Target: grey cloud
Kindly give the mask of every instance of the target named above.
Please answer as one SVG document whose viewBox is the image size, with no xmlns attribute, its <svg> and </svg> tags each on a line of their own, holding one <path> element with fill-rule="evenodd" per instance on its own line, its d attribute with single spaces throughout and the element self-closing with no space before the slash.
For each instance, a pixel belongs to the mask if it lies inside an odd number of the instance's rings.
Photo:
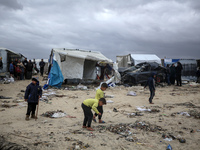
<svg viewBox="0 0 200 150">
<path fill-rule="evenodd" d="M 0 40 L 0 46 L 19 51 L 29 58 L 35 58 L 39 57 L 48 58 L 49 55 L 52 48 L 72 48 L 99 51 L 115 61 L 116 55 L 125 55 L 131 53 L 147 53 L 159 55 L 161 58 L 168 57 L 196 58 L 200 56 L 199 46 L 200 40 L 200 12 L 196 10 L 199 4 L 195 1 L 179 0 L 167 1 L 169 0 L 130 0 L 128 3 L 123 0 L 114 1 L 116 0 L 84 0 L 86 1 L 79 0 L 75 1 L 67 0 L 62 0 L 56 1 L 52 0 L 44 1 L 39 0 L 29 1 L 14 1 L 24 6 L 23 9 L 19 11 L 0 10 Z"/>
<path fill-rule="evenodd" d="M 22 4 L 21 4 L 16 0 L 0 0 L 0 8 L 2 6 L 3 7 L 12 9 L 16 10 L 20 9 L 21 11 L 23 8 Z"/>
</svg>

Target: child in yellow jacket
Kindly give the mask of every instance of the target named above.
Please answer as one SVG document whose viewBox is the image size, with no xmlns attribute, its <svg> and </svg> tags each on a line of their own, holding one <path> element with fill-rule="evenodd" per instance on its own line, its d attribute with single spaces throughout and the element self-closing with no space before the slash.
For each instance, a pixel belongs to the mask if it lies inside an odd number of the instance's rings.
<svg viewBox="0 0 200 150">
<path fill-rule="evenodd" d="M 91 110 L 92 108 L 94 112 L 95 111 L 98 115 L 102 115 L 101 114 L 97 109 L 98 106 L 106 105 L 106 100 L 103 98 L 98 99 L 100 100 L 94 99 L 87 99 L 83 101 L 82 106 L 82 107 L 84 114 L 83 128 L 87 128 L 87 130 L 92 131 L 95 129 L 91 128 L 91 124 L 93 116 L 93 114 Z"/>
<path fill-rule="evenodd" d="M 100 98 L 104 98 L 105 97 L 104 92 L 108 87 L 109 86 L 105 83 L 102 83 L 101 88 L 99 89 L 97 89 L 95 99 L 99 100 Z M 98 105 L 97 110 L 102 114 L 100 115 L 99 116 L 96 112 L 93 117 L 93 121 L 96 122 L 95 116 L 96 117 L 98 115 L 99 123 L 105 123 L 105 122 L 101 120 L 103 112 L 103 106 L 99 106 Z"/>
</svg>

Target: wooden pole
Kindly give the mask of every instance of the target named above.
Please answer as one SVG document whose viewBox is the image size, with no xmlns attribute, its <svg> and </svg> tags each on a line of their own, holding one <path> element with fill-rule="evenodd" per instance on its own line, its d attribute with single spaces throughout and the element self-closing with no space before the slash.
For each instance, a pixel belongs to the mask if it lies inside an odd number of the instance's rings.
<svg viewBox="0 0 200 150">
<path fill-rule="evenodd" d="M 38 100 L 38 104 L 36 112 L 35 121 L 37 120 L 38 111 L 39 107 L 39 101 L 40 97 Z"/>
</svg>

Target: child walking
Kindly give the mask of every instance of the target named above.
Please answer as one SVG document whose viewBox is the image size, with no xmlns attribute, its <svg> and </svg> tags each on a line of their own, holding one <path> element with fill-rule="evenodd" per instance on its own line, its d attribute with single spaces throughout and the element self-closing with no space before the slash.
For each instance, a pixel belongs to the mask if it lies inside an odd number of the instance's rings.
<svg viewBox="0 0 200 150">
<path fill-rule="evenodd" d="M 95 97 L 95 99 L 99 100 L 101 98 L 105 98 L 104 92 L 108 87 L 107 83 L 102 83 L 101 88 L 99 89 L 97 89 Z M 95 119 L 97 115 L 98 115 L 99 123 L 104 123 L 106 122 L 101 120 L 103 113 L 103 106 L 99 106 L 98 105 L 97 110 L 102 114 L 100 115 L 99 116 L 96 112 L 93 117 L 93 121 L 96 122 L 96 119 Z"/>
<path fill-rule="evenodd" d="M 106 100 L 103 98 L 98 99 L 100 100 L 94 99 L 87 99 L 83 101 L 82 106 L 81 104 L 84 114 L 83 128 L 87 128 L 87 130 L 91 131 L 95 131 L 93 130 L 95 129 L 91 128 L 91 124 L 93 116 L 93 114 L 91 110 L 92 108 L 94 112 L 95 111 L 96 114 L 101 115 L 101 114 L 97 109 L 98 106 L 101 106 L 106 105 Z"/>
<path fill-rule="evenodd" d="M 36 106 L 38 103 L 39 99 L 42 95 L 42 90 L 40 86 L 39 87 L 39 82 L 36 78 L 32 78 L 32 83 L 31 83 L 27 86 L 24 98 L 26 102 L 27 101 L 28 102 L 28 106 L 25 120 L 27 120 L 28 122 L 29 118 L 29 117 L 31 113 L 31 118 L 35 118 L 36 119 L 35 113 L 36 107 Z"/>
<path fill-rule="evenodd" d="M 144 88 L 146 88 L 147 84 L 149 87 L 150 92 L 149 103 L 151 104 L 155 104 L 152 102 L 154 95 L 155 97 L 155 80 L 156 74 L 154 73 L 152 73 L 152 76 L 148 78 L 148 82 L 147 80 L 146 84 Z"/>
</svg>

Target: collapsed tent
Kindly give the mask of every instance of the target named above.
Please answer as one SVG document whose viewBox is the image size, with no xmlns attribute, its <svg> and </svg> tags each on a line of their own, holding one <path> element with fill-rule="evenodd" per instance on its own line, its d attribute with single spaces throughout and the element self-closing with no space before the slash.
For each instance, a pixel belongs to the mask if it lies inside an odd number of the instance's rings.
<svg viewBox="0 0 200 150">
<path fill-rule="evenodd" d="M 155 62 L 159 64 L 161 64 L 161 60 L 157 55 L 151 54 L 127 54 L 129 55 L 121 56 L 116 56 L 117 58 L 118 67 L 127 67 L 134 66 L 140 63 L 147 62 Z"/>
<path fill-rule="evenodd" d="M 55 48 L 57 49 L 52 49 L 50 57 L 50 61 L 51 67 L 49 78 L 49 85 L 54 86 L 61 85 L 65 79 L 96 79 L 97 73 L 96 69 L 96 65 L 98 62 L 105 63 L 112 63 L 112 60 L 109 59 L 99 52 L 94 52 L 76 49 L 71 49 Z"/>
</svg>

